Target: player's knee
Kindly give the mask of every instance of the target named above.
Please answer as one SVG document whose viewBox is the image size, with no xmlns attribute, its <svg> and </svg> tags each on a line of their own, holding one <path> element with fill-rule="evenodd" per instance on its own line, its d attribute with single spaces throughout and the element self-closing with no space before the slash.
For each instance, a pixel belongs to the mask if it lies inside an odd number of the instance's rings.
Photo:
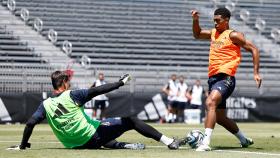
<svg viewBox="0 0 280 158">
<path fill-rule="evenodd" d="M 206 105 L 208 110 L 213 109 L 213 108 L 216 109 L 216 105 L 217 106 L 215 101 L 213 99 L 209 98 L 206 100 Z"/>
<path fill-rule="evenodd" d="M 36 120 L 32 117 L 29 119 L 28 120 L 26 124 L 26 126 L 30 127 L 34 127 L 36 124 Z"/>
</svg>

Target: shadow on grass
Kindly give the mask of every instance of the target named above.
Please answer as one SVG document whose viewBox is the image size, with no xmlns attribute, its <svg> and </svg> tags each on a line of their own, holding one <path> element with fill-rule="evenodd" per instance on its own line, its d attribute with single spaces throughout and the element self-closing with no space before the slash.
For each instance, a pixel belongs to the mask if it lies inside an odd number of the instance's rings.
<svg viewBox="0 0 280 158">
<path fill-rule="evenodd" d="M 243 150 L 244 149 L 249 150 L 247 149 L 251 150 L 250 149 L 256 150 L 260 150 L 260 151 L 265 149 L 261 148 L 257 147 L 259 148 L 254 147 L 250 147 L 246 148 L 237 147 L 223 146 L 216 146 L 211 149 L 216 150 Z"/>
<path fill-rule="evenodd" d="M 38 149 L 31 148 L 31 150 L 70 150 L 66 148 L 62 148 L 56 147 L 58 148 L 36 148 Z"/>
<path fill-rule="evenodd" d="M 102 151 L 103 149 L 103 151 L 110 150 L 123 150 L 121 149 L 111 149 L 107 148 L 93 149 L 74 149 L 66 148 L 60 147 L 62 148 L 58 147 L 56 148 L 45 148 L 31 149 L 34 150 L 76 150 L 77 151 L 82 150 L 80 151 L 85 150 L 98 150 Z"/>
</svg>

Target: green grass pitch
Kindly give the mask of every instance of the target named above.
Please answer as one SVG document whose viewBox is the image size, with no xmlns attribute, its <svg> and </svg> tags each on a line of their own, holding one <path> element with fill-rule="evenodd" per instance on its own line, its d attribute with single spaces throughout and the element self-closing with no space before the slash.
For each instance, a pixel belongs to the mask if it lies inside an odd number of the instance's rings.
<svg viewBox="0 0 280 158">
<path fill-rule="evenodd" d="M 201 157 L 212 158 L 246 158 L 253 157 L 251 158 L 261 157 L 259 158 L 268 157 L 280 157 L 280 123 L 239 123 L 239 126 L 246 135 L 254 139 L 255 143 L 253 146 L 244 149 L 239 147 L 238 140 L 232 135 L 220 126 L 217 125 L 212 136 L 212 144 L 211 144 L 213 151 L 209 152 L 196 152 L 187 146 L 175 151 L 168 150 L 167 147 L 158 142 L 146 138 L 134 131 L 129 131 L 122 136 L 117 140 L 131 142 L 140 142 L 146 144 L 146 150 L 112 150 L 108 149 L 94 150 L 78 150 L 64 149 L 53 134 L 49 126 L 46 124 L 36 126 L 31 137 L 30 141 L 32 144 L 32 148 L 25 151 L 10 151 L 4 150 L 8 147 L 19 143 L 21 139 L 24 125 L 0 125 L 0 158 L 100 158 L 108 158 L 115 157 L 119 158 L 132 157 L 137 157 L 146 158 L 150 157 L 155 158 L 197 158 Z M 203 125 L 171 124 L 150 124 L 154 127 L 166 135 L 172 137 L 181 137 L 186 135 L 186 133 L 192 129 L 198 129 L 203 130 Z"/>
</svg>

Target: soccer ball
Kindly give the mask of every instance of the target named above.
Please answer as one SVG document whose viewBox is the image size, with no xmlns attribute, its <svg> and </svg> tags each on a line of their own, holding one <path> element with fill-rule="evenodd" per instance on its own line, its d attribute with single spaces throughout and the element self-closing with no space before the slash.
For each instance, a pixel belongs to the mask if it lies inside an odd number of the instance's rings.
<svg viewBox="0 0 280 158">
<path fill-rule="evenodd" d="M 197 148 L 199 144 L 203 141 L 204 137 L 204 134 L 199 130 L 194 130 L 190 131 L 187 135 L 187 142 L 191 148 Z"/>
</svg>

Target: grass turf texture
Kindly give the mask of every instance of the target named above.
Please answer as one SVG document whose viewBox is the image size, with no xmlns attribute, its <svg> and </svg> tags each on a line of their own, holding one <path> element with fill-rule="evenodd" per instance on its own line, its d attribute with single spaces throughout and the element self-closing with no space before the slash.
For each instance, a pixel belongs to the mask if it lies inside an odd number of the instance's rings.
<svg viewBox="0 0 280 158">
<path fill-rule="evenodd" d="M 22 136 L 24 125 L 0 125 L 0 158 L 45 158 L 84 158 L 95 157 L 93 158 L 116 157 L 120 158 L 129 157 L 141 157 L 145 158 L 149 157 L 158 158 L 171 158 L 169 157 L 178 158 L 195 158 L 200 157 L 215 158 L 224 157 L 228 158 L 269 157 L 280 157 L 280 123 L 239 123 L 239 126 L 246 135 L 254 139 L 255 143 L 253 146 L 244 149 L 240 148 L 239 141 L 232 135 L 220 126 L 217 125 L 214 131 L 211 144 L 213 151 L 209 152 L 196 152 L 186 146 L 185 147 L 175 151 L 168 150 L 167 147 L 158 142 L 146 138 L 134 131 L 127 132 L 118 139 L 119 141 L 136 142 L 140 142 L 146 144 L 146 149 L 137 151 L 135 150 L 112 150 L 108 149 L 94 150 L 77 150 L 65 149 L 58 141 L 47 124 L 40 125 L 36 126 L 31 137 L 30 141 L 32 144 L 32 148 L 25 151 L 7 151 L 6 148 L 12 145 L 19 144 Z M 171 124 L 150 124 L 154 127 L 166 135 L 172 137 L 180 137 L 185 136 L 187 132 L 193 129 L 198 129 L 203 130 L 203 125 Z"/>
</svg>

